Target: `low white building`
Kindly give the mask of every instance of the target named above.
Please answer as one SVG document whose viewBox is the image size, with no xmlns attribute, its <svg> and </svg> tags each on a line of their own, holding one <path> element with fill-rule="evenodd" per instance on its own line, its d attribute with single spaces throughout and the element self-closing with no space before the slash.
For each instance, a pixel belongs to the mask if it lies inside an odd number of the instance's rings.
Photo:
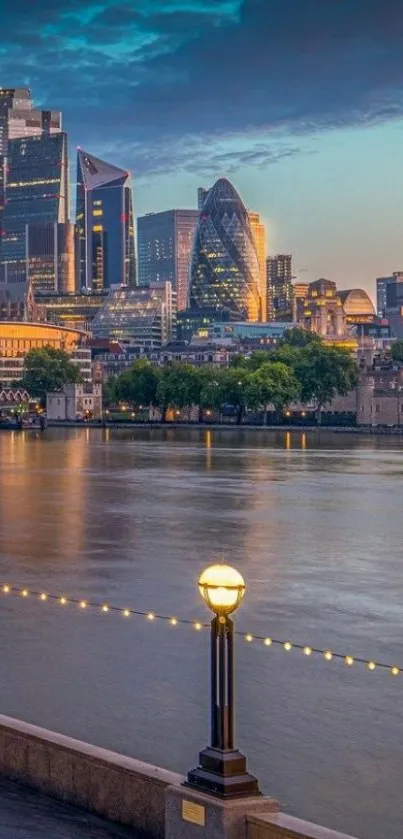
<svg viewBox="0 0 403 839">
<path fill-rule="evenodd" d="M 65 385 L 62 391 L 56 392 L 48 393 L 46 397 L 46 409 L 48 421 L 66 420 L 71 421 L 90 419 L 93 420 L 102 420 L 102 385 L 86 382 L 82 383 Z"/>
</svg>

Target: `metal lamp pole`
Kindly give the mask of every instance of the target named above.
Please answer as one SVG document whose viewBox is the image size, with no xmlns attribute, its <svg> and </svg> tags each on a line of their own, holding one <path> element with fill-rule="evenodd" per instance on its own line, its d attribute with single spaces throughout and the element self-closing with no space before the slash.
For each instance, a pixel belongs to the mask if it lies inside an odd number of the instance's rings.
<svg viewBox="0 0 403 839">
<path fill-rule="evenodd" d="M 228 615 L 237 608 L 245 592 L 245 584 L 241 575 L 234 569 L 225 565 L 215 565 L 205 570 L 199 580 L 199 589 L 208 606 L 216 613 L 211 624 L 211 744 L 199 754 L 200 766 L 188 773 L 187 785 L 191 786 L 226 799 L 260 794 L 257 778 L 247 772 L 246 757 L 235 748 L 234 725 L 234 624 Z"/>
</svg>

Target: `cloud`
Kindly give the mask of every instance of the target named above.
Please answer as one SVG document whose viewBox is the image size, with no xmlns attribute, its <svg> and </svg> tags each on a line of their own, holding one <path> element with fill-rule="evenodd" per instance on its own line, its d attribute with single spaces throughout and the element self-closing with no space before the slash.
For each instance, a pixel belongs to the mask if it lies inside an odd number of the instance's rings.
<svg viewBox="0 0 403 839">
<path fill-rule="evenodd" d="M 298 152 L 298 136 L 331 129 L 390 121 L 403 116 L 403 64 L 400 57 L 403 34 L 403 2 L 397 0 L 214 0 L 85 0 L 14 0 L 12 7 L 0 12 L 0 72 L 3 85 L 30 83 L 38 99 L 65 112 L 65 124 L 73 139 L 84 147 L 110 150 L 141 176 L 179 168 L 211 175 L 227 166 L 229 173 L 241 165 L 263 167 Z M 239 138 L 239 149 L 224 149 L 230 138 Z"/>
</svg>

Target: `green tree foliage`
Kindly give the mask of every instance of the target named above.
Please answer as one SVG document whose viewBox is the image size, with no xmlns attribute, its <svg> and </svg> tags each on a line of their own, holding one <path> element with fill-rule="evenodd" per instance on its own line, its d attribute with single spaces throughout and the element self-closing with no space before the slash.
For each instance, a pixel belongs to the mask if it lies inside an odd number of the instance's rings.
<svg viewBox="0 0 403 839">
<path fill-rule="evenodd" d="M 396 340 L 393 344 L 392 342 L 390 353 L 393 360 L 399 362 L 403 362 L 403 340 Z"/>
<path fill-rule="evenodd" d="M 283 337 L 278 341 L 278 347 L 288 346 L 296 349 L 300 349 L 312 344 L 323 344 L 322 340 L 316 333 L 309 332 L 301 327 L 293 327 L 285 330 Z"/>
<path fill-rule="evenodd" d="M 178 362 L 163 368 L 158 387 L 157 396 L 157 400 L 162 412 L 164 419 L 167 409 L 180 409 L 189 408 L 193 405 L 199 405 L 201 400 L 201 393 L 204 381 L 200 369 L 189 364 Z"/>
<path fill-rule="evenodd" d="M 320 422 L 321 412 L 325 405 L 331 401 L 336 395 L 345 395 L 355 386 L 357 379 L 357 366 L 350 353 L 344 349 L 322 343 L 313 342 L 299 351 L 294 366 L 294 372 L 300 384 L 302 402 L 306 403 L 313 401 L 316 407 L 318 423 Z"/>
<path fill-rule="evenodd" d="M 117 377 L 114 385 L 115 399 L 128 402 L 137 408 L 141 405 L 154 406 L 158 404 L 158 390 L 161 379 L 161 370 L 144 359 L 139 359 L 126 371 Z"/>
<path fill-rule="evenodd" d="M 230 405 L 236 410 L 237 418 L 237 424 L 241 424 L 247 406 L 246 395 L 246 386 L 249 375 L 248 370 L 242 367 L 237 368 L 226 368 L 217 370 L 209 382 L 205 384 L 201 396 L 204 406 L 212 408 L 221 412 L 225 405 Z"/>
<path fill-rule="evenodd" d="M 38 349 L 33 349 L 27 353 L 24 362 L 24 370 L 22 379 L 19 383 L 20 387 L 25 388 L 32 397 L 39 398 L 44 405 L 47 393 L 62 390 L 64 384 L 80 382 L 81 376 L 78 367 L 70 361 L 68 354 L 63 350 L 49 347 Z"/>
<path fill-rule="evenodd" d="M 105 406 L 112 405 L 118 401 L 117 392 L 117 376 L 111 375 L 105 382 L 103 386 L 103 402 Z"/>
<path fill-rule="evenodd" d="M 264 411 L 266 421 L 268 404 L 273 404 L 277 414 L 282 413 L 287 406 L 299 397 L 299 384 L 292 370 L 286 365 L 280 362 L 266 362 L 254 372 L 249 374 L 246 384 L 245 400 L 249 408 Z"/>
</svg>

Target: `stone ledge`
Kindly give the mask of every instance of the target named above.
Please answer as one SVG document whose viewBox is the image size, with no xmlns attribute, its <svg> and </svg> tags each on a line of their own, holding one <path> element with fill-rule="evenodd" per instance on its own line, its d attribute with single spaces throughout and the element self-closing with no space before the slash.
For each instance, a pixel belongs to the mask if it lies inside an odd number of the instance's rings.
<svg viewBox="0 0 403 839">
<path fill-rule="evenodd" d="M 117 823 L 129 825 L 153 839 L 164 839 L 165 790 L 170 786 L 182 784 L 182 776 L 159 767 L 142 762 L 9 717 L 0 716 L 0 775 L 23 784 L 56 799 L 81 807 Z"/>
<path fill-rule="evenodd" d="M 276 814 L 254 815 L 247 815 L 247 820 L 248 828 L 247 833 L 248 839 L 355 839 L 353 837 L 279 812 Z"/>
</svg>

